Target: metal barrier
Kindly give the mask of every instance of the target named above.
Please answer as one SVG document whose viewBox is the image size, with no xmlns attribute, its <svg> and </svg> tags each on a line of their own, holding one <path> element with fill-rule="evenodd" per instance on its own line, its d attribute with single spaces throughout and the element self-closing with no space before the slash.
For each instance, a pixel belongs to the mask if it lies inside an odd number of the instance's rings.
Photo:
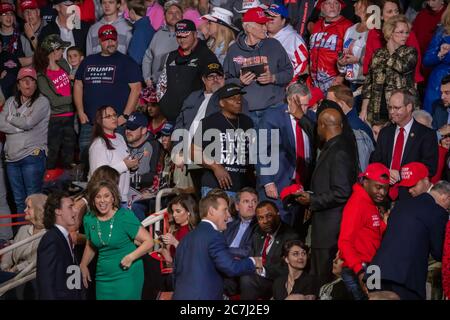
<svg viewBox="0 0 450 320">
<path fill-rule="evenodd" d="M 13 278 L 7 281 L 0 285 L 0 297 L 8 291 L 36 278 L 36 271 L 34 270 L 36 266 L 36 261 L 29 265 L 21 271 Z M 28 243 L 40 238 L 45 234 L 46 230 L 44 230 L 26 239 L 20 241 L 11 245 L 0 250 L 0 256 Z"/>
</svg>

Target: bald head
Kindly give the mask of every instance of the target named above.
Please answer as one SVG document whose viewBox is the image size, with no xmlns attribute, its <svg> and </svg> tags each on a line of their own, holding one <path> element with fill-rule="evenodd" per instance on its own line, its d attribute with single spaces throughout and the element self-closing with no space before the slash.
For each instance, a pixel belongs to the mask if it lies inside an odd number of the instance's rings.
<svg viewBox="0 0 450 320">
<path fill-rule="evenodd" d="M 321 112 L 318 119 L 318 134 L 321 140 L 327 141 L 336 136 L 342 134 L 343 126 L 341 113 L 337 109 L 328 108 Z"/>
</svg>

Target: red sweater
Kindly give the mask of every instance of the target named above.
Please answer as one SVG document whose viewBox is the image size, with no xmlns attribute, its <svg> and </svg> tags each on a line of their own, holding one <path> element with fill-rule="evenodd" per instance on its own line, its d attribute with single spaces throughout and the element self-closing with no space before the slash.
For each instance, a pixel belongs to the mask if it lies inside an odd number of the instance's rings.
<svg viewBox="0 0 450 320">
<path fill-rule="evenodd" d="M 385 41 L 381 30 L 377 29 L 370 29 L 368 35 L 366 49 L 363 61 L 363 74 L 366 75 L 368 74 L 373 55 L 379 49 L 385 46 Z M 416 67 L 415 72 L 415 81 L 420 82 L 425 81 L 420 71 L 421 66 L 422 62 L 420 46 L 414 32 L 411 32 L 406 42 L 406 45 L 413 47 L 417 50 L 418 54 L 418 58 Z"/>
<path fill-rule="evenodd" d="M 425 53 L 436 29 L 437 29 L 437 26 L 440 22 L 442 15 L 446 8 L 446 4 L 442 9 L 436 12 L 427 7 L 421 10 L 416 17 L 414 21 L 412 26 L 412 30 L 415 34 L 419 43 L 421 53 Z"/>
<path fill-rule="evenodd" d="M 362 268 L 362 263 L 371 261 L 379 247 L 384 233 L 386 229 L 386 225 L 382 219 L 377 207 L 364 189 L 361 184 L 357 183 L 353 186 L 353 193 L 344 208 L 338 244 L 341 258 L 344 262 L 343 266 L 349 267 L 357 274 Z"/>
<path fill-rule="evenodd" d="M 449 221 L 446 226 L 446 233 L 444 245 L 442 264 L 442 282 L 444 294 L 447 298 L 450 298 L 450 221 Z"/>
</svg>

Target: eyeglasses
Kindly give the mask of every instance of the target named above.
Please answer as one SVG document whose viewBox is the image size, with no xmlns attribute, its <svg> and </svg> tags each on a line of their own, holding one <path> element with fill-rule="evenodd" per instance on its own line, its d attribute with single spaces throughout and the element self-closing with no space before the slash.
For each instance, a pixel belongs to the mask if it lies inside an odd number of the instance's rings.
<svg viewBox="0 0 450 320">
<path fill-rule="evenodd" d="M 397 107 L 389 106 L 388 105 L 388 109 L 389 111 L 393 111 L 397 112 L 401 110 L 404 106 Z"/>
<path fill-rule="evenodd" d="M 411 33 L 408 31 L 403 31 L 401 32 L 395 31 L 392 33 L 403 35 L 408 35 Z"/>
<path fill-rule="evenodd" d="M 111 114 L 107 115 L 101 118 L 106 119 L 116 119 L 118 118 L 117 114 Z"/>
<path fill-rule="evenodd" d="M 14 13 L 12 12 L 8 12 L 0 14 L 2 16 L 14 16 Z"/>
<path fill-rule="evenodd" d="M 219 74 L 211 74 L 206 77 L 206 78 L 208 81 L 219 80 L 223 79 L 224 76 Z"/>
</svg>

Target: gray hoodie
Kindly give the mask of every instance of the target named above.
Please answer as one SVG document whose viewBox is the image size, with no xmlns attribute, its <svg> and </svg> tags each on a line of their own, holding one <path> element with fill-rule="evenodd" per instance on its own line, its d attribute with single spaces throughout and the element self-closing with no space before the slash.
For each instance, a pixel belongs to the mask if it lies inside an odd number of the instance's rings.
<svg viewBox="0 0 450 320">
<path fill-rule="evenodd" d="M 145 81 L 150 79 L 155 83 L 157 82 L 162 71 L 164 67 L 166 59 L 169 53 L 177 49 L 178 45 L 176 38 L 175 32 L 171 32 L 168 27 L 169 26 L 164 25 L 155 33 L 149 46 L 146 51 L 143 59 L 142 66 L 143 77 Z"/>
<path fill-rule="evenodd" d="M 275 83 L 263 85 L 259 84 L 256 80 L 244 88 L 245 93 L 244 97 L 249 102 L 249 111 L 262 110 L 272 106 L 282 103 L 285 96 L 285 88 L 293 78 L 293 69 L 292 64 L 285 50 L 278 40 L 270 38 L 263 39 L 253 48 L 248 46 L 245 42 L 246 34 L 242 32 L 238 36 L 236 42 L 230 47 L 224 62 L 224 70 L 227 79 L 234 78 L 239 80 L 241 67 L 259 63 L 267 63 L 269 67 L 270 72 L 275 75 L 276 79 Z"/>
<path fill-rule="evenodd" d="M 118 51 L 124 54 L 127 54 L 128 45 L 131 40 L 132 36 L 132 28 L 129 24 L 123 17 L 119 16 L 117 20 L 110 24 L 115 27 L 117 31 L 118 37 Z M 103 18 L 90 27 L 87 37 L 86 42 L 86 56 L 97 53 L 101 52 L 101 47 L 100 42 L 98 36 L 98 30 L 104 25 L 108 24 L 104 18 Z"/>
<path fill-rule="evenodd" d="M 6 162 L 12 162 L 18 161 L 32 154 L 37 149 L 47 151 L 47 146 L 48 126 L 50 115 L 50 103 L 46 97 L 40 95 L 30 107 L 27 102 L 19 107 L 14 96 L 10 97 L 6 102 L 0 114 L 0 130 L 6 134 L 5 152 Z"/>
</svg>

